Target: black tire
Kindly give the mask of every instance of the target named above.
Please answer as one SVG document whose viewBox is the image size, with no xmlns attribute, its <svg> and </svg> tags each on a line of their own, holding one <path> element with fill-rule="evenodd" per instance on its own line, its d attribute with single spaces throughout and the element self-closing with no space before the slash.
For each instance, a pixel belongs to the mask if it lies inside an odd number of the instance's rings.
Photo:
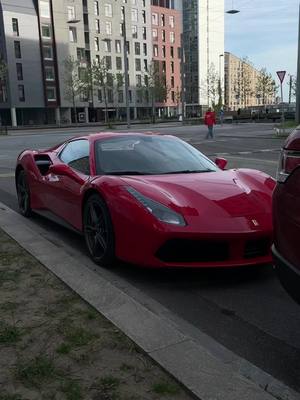
<svg viewBox="0 0 300 400">
<path fill-rule="evenodd" d="M 112 267 L 116 261 L 115 252 L 115 242 L 113 226 L 109 211 L 107 205 L 99 195 L 95 194 L 90 196 L 84 206 L 83 219 L 83 230 L 86 243 L 90 256 L 94 262 L 102 266 L 108 267 Z"/>
<path fill-rule="evenodd" d="M 18 173 L 16 181 L 16 187 L 18 200 L 19 210 L 21 214 L 25 217 L 29 217 L 32 215 L 32 211 L 30 201 L 30 190 L 27 179 L 26 174 L 24 170 L 22 170 Z"/>
</svg>

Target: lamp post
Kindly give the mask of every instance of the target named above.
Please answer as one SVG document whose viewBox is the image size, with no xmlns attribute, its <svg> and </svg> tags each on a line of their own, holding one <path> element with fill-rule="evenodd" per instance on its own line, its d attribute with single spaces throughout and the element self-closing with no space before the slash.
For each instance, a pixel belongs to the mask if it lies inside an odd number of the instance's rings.
<svg viewBox="0 0 300 400">
<path fill-rule="evenodd" d="M 229 10 L 225 12 L 228 14 L 236 14 L 240 12 L 239 10 L 235 9 L 234 8 L 233 4 L 233 0 L 232 1 L 232 8 Z"/>
<path fill-rule="evenodd" d="M 124 71 L 125 77 L 124 81 L 125 85 L 125 96 L 126 112 L 127 124 L 127 128 L 130 128 L 130 116 L 129 95 L 129 83 L 128 74 L 127 53 L 127 49 L 126 28 L 126 21 L 125 6 L 123 6 L 122 9 L 122 15 L 123 19 L 122 28 L 123 39 L 124 63 Z"/>
<path fill-rule="evenodd" d="M 299 28 L 298 39 L 298 52 L 297 71 L 297 77 L 296 96 L 296 121 L 299 125 L 300 121 L 300 4 L 299 7 L 299 20 L 298 24 L 299 24 L 298 30 Z"/>
</svg>

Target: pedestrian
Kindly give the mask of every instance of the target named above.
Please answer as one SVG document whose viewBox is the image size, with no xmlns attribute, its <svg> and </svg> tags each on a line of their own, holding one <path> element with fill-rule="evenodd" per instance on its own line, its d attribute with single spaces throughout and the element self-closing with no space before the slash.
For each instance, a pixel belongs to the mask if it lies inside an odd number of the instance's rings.
<svg viewBox="0 0 300 400">
<path fill-rule="evenodd" d="M 223 126 L 224 116 L 224 110 L 221 108 L 219 112 L 219 118 L 221 126 Z"/>
<path fill-rule="evenodd" d="M 205 113 L 204 122 L 205 124 L 208 128 L 208 132 L 206 138 L 207 140 L 209 137 L 213 138 L 213 128 L 216 123 L 216 119 L 215 112 L 211 109 L 213 108 L 208 108 L 207 112 Z"/>
</svg>

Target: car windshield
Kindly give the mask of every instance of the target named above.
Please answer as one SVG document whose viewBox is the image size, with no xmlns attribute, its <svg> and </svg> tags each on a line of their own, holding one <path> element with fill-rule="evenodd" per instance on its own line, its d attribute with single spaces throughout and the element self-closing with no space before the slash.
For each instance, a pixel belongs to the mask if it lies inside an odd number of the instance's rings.
<svg viewBox="0 0 300 400">
<path fill-rule="evenodd" d="M 116 175 L 147 175 L 209 172 L 218 170 L 217 166 L 200 152 L 190 145 L 177 138 L 165 136 L 125 136 L 99 140 L 95 143 L 95 150 L 97 174 Z"/>
</svg>

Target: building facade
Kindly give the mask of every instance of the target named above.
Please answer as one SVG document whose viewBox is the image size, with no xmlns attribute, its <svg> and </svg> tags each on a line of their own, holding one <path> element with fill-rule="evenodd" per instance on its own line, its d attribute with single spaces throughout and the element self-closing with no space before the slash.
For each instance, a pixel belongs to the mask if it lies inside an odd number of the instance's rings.
<svg viewBox="0 0 300 400">
<path fill-rule="evenodd" d="M 275 92 L 271 95 L 266 95 L 264 100 L 258 93 L 257 88 L 258 81 L 261 73 L 256 69 L 253 66 L 248 60 L 242 59 L 228 52 L 225 52 L 225 95 L 224 99 L 225 105 L 228 110 L 235 110 L 253 107 L 257 107 L 275 104 Z"/>
<path fill-rule="evenodd" d="M 186 107 L 186 113 L 189 115 L 202 115 L 202 109 L 217 103 L 224 92 L 224 0 L 183 0 L 183 31 L 184 85 L 185 86 L 184 95 Z"/>
<path fill-rule="evenodd" d="M 8 67 L 8 74 L 0 92 L 0 112 L 2 123 L 15 126 L 19 125 L 65 123 L 77 120 L 88 121 L 102 121 L 106 111 L 110 118 L 121 120 L 126 118 L 125 95 L 124 84 L 117 86 L 115 77 L 121 74 L 124 78 L 125 62 L 127 63 L 129 83 L 129 98 L 131 118 L 136 119 L 148 116 L 151 111 L 151 105 L 147 96 L 142 95 L 141 86 L 145 86 L 145 78 L 154 57 L 165 69 L 167 84 L 171 88 L 165 103 L 156 106 L 169 114 L 174 114 L 178 102 L 175 93 L 181 91 L 180 78 L 180 59 L 178 55 L 180 51 L 181 19 L 181 0 L 86 0 L 14 0 L 10 6 L 8 1 L 0 0 L 0 55 L 5 61 Z M 69 57 L 79 62 L 79 69 L 83 70 L 95 63 L 99 63 L 104 60 L 112 79 L 109 88 L 104 89 L 92 81 L 89 89 L 84 91 L 77 97 L 75 106 L 67 94 L 65 62 Z M 153 16 L 157 12 L 160 23 L 157 27 L 161 40 L 153 42 Z M 153 56 L 154 44 L 158 46 Z M 126 40 L 124 40 L 124 26 L 126 30 Z M 165 45 L 161 36 L 165 34 Z M 173 46 L 173 58 L 170 54 Z M 126 61 L 124 55 L 126 46 Z"/>
<path fill-rule="evenodd" d="M 175 116 L 181 113 L 181 46 L 182 24 L 182 11 L 180 2 L 162 1 L 152 0 L 151 12 L 152 14 L 152 37 L 153 47 L 152 51 L 153 55 L 154 68 L 158 70 L 160 75 L 166 82 L 166 98 L 157 105 L 159 116 L 163 113 L 168 116 Z"/>
</svg>

